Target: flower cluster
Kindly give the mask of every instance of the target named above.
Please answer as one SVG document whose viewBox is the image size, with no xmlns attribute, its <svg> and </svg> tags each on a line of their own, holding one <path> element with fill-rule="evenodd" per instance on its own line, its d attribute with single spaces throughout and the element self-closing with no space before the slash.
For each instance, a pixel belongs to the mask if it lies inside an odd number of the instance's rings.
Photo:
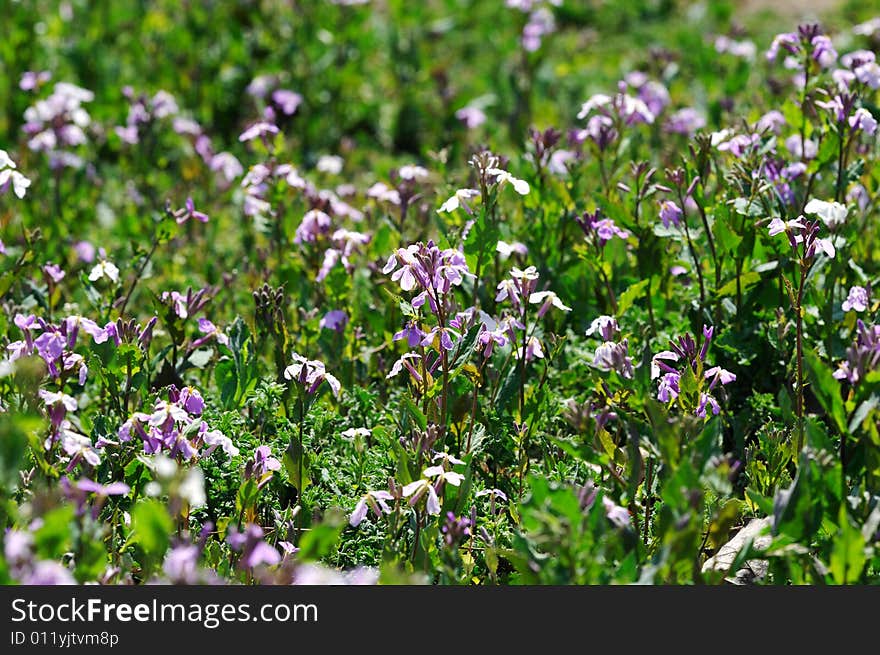
<svg viewBox="0 0 880 655">
<path fill-rule="evenodd" d="M 677 341 L 670 341 L 671 350 L 659 352 L 652 357 L 651 370 L 651 379 L 659 379 L 657 398 L 662 402 L 671 402 L 678 399 L 681 391 L 680 382 L 685 369 L 686 366 L 696 378 L 696 384 L 700 390 L 697 405 L 694 409 L 694 414 L 706 418 L 709 407 L 714 415 L 720 414 L 720 405 L 712 394 L 718 385 L 726 385 L 736 380 L 736 375 L 719 366 L 710 366 L 706 359 L 714 331 L 713 327 L 703 326 L 701 344 L 689 334 L 679 337 Z M 708 389 L 702 390 L 702 380 L 708 381 Z"/>
<path fill-rule="evenodd" d="M 151 413 L 135 412 L 118 430 L 118 440 L 123 444 L 139 438 L 143 443 L 143 452 L 147 454 L 164 453 L 173 458 L 187 461 L 209 456 L 219 447 L 230 457 L 238 455 L 239 450 L 230 439 L 217 430 L 213 430 L 201 417 L 205 407 L 205 401 L 197 390 L 191 387 L 179 389 L 172 385 L 167 392 L 167 399 L 157 398 Z M 106 439 L 99 443 L 99 447 L 118 444 Z"/>
</svg>

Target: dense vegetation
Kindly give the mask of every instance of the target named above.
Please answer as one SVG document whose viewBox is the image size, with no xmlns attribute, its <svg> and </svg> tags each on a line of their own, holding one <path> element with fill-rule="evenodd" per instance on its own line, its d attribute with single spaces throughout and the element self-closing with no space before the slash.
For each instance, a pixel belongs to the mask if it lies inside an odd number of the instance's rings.
<svg viewBox="0 0 880 655">
<path fill-rule="evenodd" d="M 653 583 L 874 584 L 880 579 L 880 326 L 876 324 L 878 152 L 880 18 L 860 3 L 800 26 L 769 14 L 737 14 L 728 2 L 496 0 L 152 3 L 0 0 L 0 347 L 0 582 L 138 584 L 147 582 L 537 584 Z"/>
</svg>

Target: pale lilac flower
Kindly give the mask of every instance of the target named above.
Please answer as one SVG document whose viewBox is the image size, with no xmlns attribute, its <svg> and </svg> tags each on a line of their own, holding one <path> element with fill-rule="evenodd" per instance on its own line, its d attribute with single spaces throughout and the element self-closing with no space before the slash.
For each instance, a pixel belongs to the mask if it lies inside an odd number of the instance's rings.
<svg viewBox="0 0 880 655">
<path fill-rule="evenodd" d="M 284 115 L 293 115 L 297 110 L 299 106 L 303 101 L 303 97 L 298 93 L 285 89 L 277 89 L 271 93 L 272 100 L 279 108 Z"/>
<path fill-rule="evenodd" d="M 209 320 L 201 317 L 198 321 L 198 330 L 206 336 L 194 341 L 191 349 L 196 349 L 214 337 L 218 343 L 225 346 L 229 346 L 229 340 L 226 334 L 219 328 Z"/>
<path fill-rule="evenodd" d="M 855 111 L 855 113 L 847 119 L 850 126 L 853 130 L 860 130 L 869 135 L 874 135 L 877 129 L 878 123 L 872 114 L 866 108 L 860 108 Z"/>
<path fill-rule="evenodd" d="M 42 270 L 51 281 L 56 284 L 63 280 L 66 274 L 59 265 L 50 263 L 43 266 Z"/>
<path fill-rule="evenodd" d="M 624 528 L 630 526 L 631 518 L 627 509 L 614 503 L 609 497 L 603 495 L 602 500 L 604 509 L 606 513 L 606 517 L 618 528 Z"/>
<path fill-rule="evenodd" d="M 50 560 L 36 562 L 31 570 L 20 581 L 23 585 L 42 586 L 78 585 L 78 584 L 69 569 L 58 562 Z"/>
<path fill-rule="evenodd" d="M 620 332 L 620 329 L 616 319 L 612 316 L 602 315 L 592 321 L 590 327 L 586 330 L 585 335 L 590 336 L 597 334 L 605 341 L 613 341 Z"/>
<path fill-rule="evenodd" d="M 750 62 L 754 60 L 757 53 L 757 48 L 754 42 L 747 40 L 735 40 L 723 35 L 719 35 L 714 42 L 715 50 L 720 54 L 727 53 Z"/>
<path fill-rule="evenodd" d="M 209 167 L 212 171 L 220 172 L 229 184 L 242 175 L 243 171 L 242 165 L 236 157 L 228 152 L 221 152 L 214 155 L 210 160 Z"/>
<path fill-rule="evenodd" d="M 239 141 L 246 142 L 259 138 L 264 138 L 270 135 L 274 135 L 279 133 L 279 128 L 273 124 L 265 122 L 257 122 L 242 133 L 239 137 Z"/>
<path fill-rule="evenodd" d="M 606 341 L 596 348 L 591 365 L 601 370 L 608 371 L 615 370 L 623 377 L 631 380 L 634 376 L 634 369 L 632 360 L 628 353 L 628 342 L 625 338 L 622 342 L 618 343 L 610 341 Z"/>
<path fill-rule="evenodd" d="M 369 491 L 359 500 L 351 514 L 349 522 L 352 527 L 357 527 L 363 520 L 366 516 L 368 509 L 373 511 L 377 518 L 381 518 L 382 514 L 392 514 L 392 509 L 388 506 L 387 501 L 393 501 L 394 497 L 387 491 L 381 490 L 376 491 Z"/>
<path fill-rule="evenodd" d="M 808 227 L 803 222 L 800 217 L 786 221 L 776 217 L 771 220 L 768 226 L 769 236 L 775 236 L 782 233 L 791 232 L 799 232 L 804 230 Z"/>
<path fill-rule="evenodd" d="M 190 219 L 194 219 L 204 223 L 208 222 L 209 218 L 207 214 L 197 210 L 191 197 L 188 197 L 185 203 L 185 207 L 177 210 L 174 214 L 178 224 L 184 224 Z"/>
<path fill-rule="evenodd" d="M 522 359 L 524 355 L 526 362 L 530 362 L 536 359 L 543 359 L 545 355 L 540 342 L 534 335 L 528 338 L 525 349 L 521 346 L 515 351 L 515 356 L 517 360 Z"/>
<path fill-rule="evenodd" d="M 780 33 L 774 37 L 770 47 L 766 53 L 766 57 L 768 61 L 775 61 L 781 48 L 792 54 L 798 53 L 800 46 L 800 39 L 797 33 Z"/>
<path fill-rule="evenodd" d="M 874 90 L 880 88 L 880 65 L 873 61 L 864 64 L 856 68 L 854 71 L 856 78 L 862 83 Z"/>
<path fill-rule="evenodd" d="M 426 508 L 429 515 L 439 515 L 441 507 L 437 492 L 432 484 L 427 479 L 420 479 L 404 486 L 402 490 L 403 496 L 409 499 L 409 506 L 415 506 L 421 499 L 427 495 Z"/>
<path fill-rule="evenodd" d="M 331 310 L 322 317 L 319 323 L 319 328 L 336 331 L 341 333 L 348 322 L 348 315 L 343 310 Z"/>
<path fill-rule="evenodd" d="M 387 202 L 398 206 L 401 202 L 401 197 L 399 191 L 391 188 L 386 184 L 382 182 L 377 182 L 367 189 L 366 195 L 381 202 Z"/>
<path fill-rule="evenodd" d="M 785 140 L 785 145 L 789 152 L 795 157 L 799 159 L 810 160 L 814 159 L 818 153 L 818 144 L 813 140 L 807 138 L 804 143 L 799 135 L 796 134 L 789 137 Z"/>
<path fill-rule="evenodd" d="M 69 421 L 63 421 L 60 427 L 61 446 L 65 453 L 71 458 L 67 468 L 69 472 L 80 460 L 84 460 L 92 466 L 98 466 L 100 463 L 100 456 L 97 451 L 93 446 L 92 441 L 86 436 L 74 431 L 71 427 Z"/>
<path fill-rule="evenodd" d="M 722 152 L 729 151 L 734 157 L 741 158 L 745 154 L 753 149 L 760 141 L 760 135 L 755 133 L 747 134 L 743 134 L 732 136 L 728 139 L 717 144 L 717 149 Z"/>
<path fill-rule="evenodd" d="M 851 311 L 862 312 L 866 311 L 870 303 L 868 292 L 863 286 L 852 286 L 849 290 L 847 299 L 842 304 L 842 310 L 845 312 Z"/>
<path fill-rule="evenodd" d="M 208 429 L 208 425 L 203 421 L 200 426 L 199 434 L 204 444 L 208 447 L 201 456 L 209 456 L 219 446 L 230 458 L 238 455 L 240 451 L 233 443 L 231 439 L 218 430 L 212 430 Z"/>
<path fill-rule="evenodd" d="M 321 210 L 312 209 L 305 214 L 295 233 L 294 243 L 298 244 L 307 243 L 314 243 L 319 235 L 327 233 L 330 229 L 332 220 L 330 216 Z"/>
<path fill-rule="evenodd" d="M 35 90 L 47 82 L 51 79 L 51 71 L 41 71 L 37 72 L 33 71 L 27 71 L 20 76 L 19 87 L 21 90 L 28 91 Z"/>
<path fill-rule="evenodd" d="M 852 33 L 859 35 L 871 37 L 875 36 L 880 30 L 880 17 L 876 17 L 862 23 L 858 24 L 852 28 Z"/>
<path fill-rule="evenodd" d="M 15 195 L 20 199 L 24 198 L 28 188 L 31 184 L 31 180 L 13 168 L 0 169 L 0 193 L 3 193 L 11 187 Z"/>
<path fill-rule="evenodd" d="M 403 166 L 398 169 L 398 174 L 401 179 L 409 181 L 423 180 L 429 177 L 429 171 L 421 166 L 409 164 Z"/>
<path fill-rule="evenodd" d="M 783 127 L 786 125 L 786 120 L 781 112 L 777 110 L 771 110 L 764 114 L 755 124 L 754 129 L 757 133 L 771 132 L 778 135 Z"/>
<path fill-rule="evenodd" d="M 85 263 L 89 263 L 94 262 L 96 250 L 94 246 L 89 241 L 78 241 L 74 246 L 74 250 L 79 260 Z"/>
<path fill-rule="evenodd" d="M 496 246 L 496 251 L 499 255 L 501 261 L 507 260 L 511 255 L 516 254 L 525 257 L 528 253 L 528 248 L 522 242 L 514 242 L 509 244 L 503 241 L 499 240 Z"/>
<path fill-rule="evenodd" d="M 663 128 L 669 132 L 691 136 L 706 125 L 706 120 L 701 113 L 691 107 L 686 107 L 677 111 L 670 115 Z"/>
<path fill-rule="evenodd" d="M 483 124 L 486 120 L 486 115 L 480 108 L 469 105 L 458 110 L 455 114 L 456 118 L 462 122 L 468 129 L 474 129 Z"/>
<path fill-rule="evenodd" d="M 323 363 L 315 360 L 309 360 L 294 352 L 292 355 L 293 363 L 285 369 L 283 374 L 285 379 L 297 382 L 303 386 L 308 394 L 314 394 L 322 382 L 326 382 L 331 389 L 334 396 L 338 397 L 341 387 L 339 380 L 334 376 L 327 372 Z"/>
</svg>

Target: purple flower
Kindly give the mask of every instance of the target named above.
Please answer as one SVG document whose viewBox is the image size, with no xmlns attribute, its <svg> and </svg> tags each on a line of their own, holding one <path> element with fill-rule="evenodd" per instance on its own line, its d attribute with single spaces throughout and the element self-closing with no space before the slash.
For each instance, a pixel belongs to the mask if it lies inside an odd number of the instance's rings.
<svg viewBox="0 0 880 655">
<path fill-rule="evenodd" d="M 314 243 L 320 235 L 326 234 L 330 231 L 332 219 L 329 215 L 322 211 L 316 209 L 312 209 L 305 214 L 295 233 L 294 243 L 298 244 L 307 243 Z"/>
<path fill-rule="evenodd" d="M 297 110 L 303 99 L 301 95 L 295 92 L 285 89 L 278 89 L 271 93 L 272 100 L 279 108 L 284 115 L 293 115 Z"/>
<path fill-rule="evenodd" d="M 237 158 L 229 152 L 221 152 L 212 156 L 210 160 L 209 167 L 212 171 L 221 172 L 227 183 L 230 183 L 243 174 L 243 167 Z"/>
<path fill-rule="evenodd" d="M 96 249 L 89 241 L 79 241 L 74 246 L 74 250 L 78 258 L 85 263 L 91 263 L 95 260 Z"/>
<path fill-rule="evenodd" d="M 199 580 L 198 562 L 200 551 L 196 545 L 190 544 L 181 544 L 168 551 L 163 564 L 163 571 L 173 584 L 197 584 Z"/>
<path fill-rule="evenodd" d="M 344 329 L 348 322 L 348 315 L 343 310 L 331 310 L 322 317 L 319 323 L 319 328 L 331 330 L 341 333 Z"/>
<path fill-rule="evenodd" d="M 409 348 L 414 348 L 418 346 L 425 337 L 425 333 L 420 328 L 416 321 L 407 321 L 406 325 L 399 331 L 393 335 L 393 341 L 398 341 L 406 338 Z"/>
<path fill-rule="evenodd" d="M 191 349 L 194 350 L 200 347 L 214 337 L 220 345 L 229 346 L 229 341 L 228 337 L 221 329 L 216 326 L 209 320 L 201 317 L 198 321 L 198 329 L 204 336 L 194 341 L 191 345 Z"/>
<path fill-rule="evenodd" d="M 665 228 L 672 226 L 678 227 L 680 225 L 683 215 L 682 209 L 674 202 L 669 200 L 661 201 L 659 216 Z"/>
<path fill-rule="evenodd" d="M 191 197 L 188 197 L 185 204 L 185 207 L 174 212 L 177 224 L 184 224 L 190 219 L 195 219 L 203 223 L 208 222 L 209 218 L 207 214 L 196 210 L 194 203 Z"/>
<path fill-rule="evenodd" d="M 706 119 L 696 109 L 689 107 L 685 107 L 670 115 L 663 128 L 669 132 L 691 136 L 700 129 L 706 126 Z"/>
<path fill-rule="evenodd" d="M 54 561 L 47 560 L 35 563 L 33 567 L 20 581 L 24 585 L 54 586 L 59 585 L 76 585 L 77 583 L 69 569 L 59 563 Z"/>
<path fill-rule="evenodd" d="M 856 385 L 870 372 L 875 371 L 880 363 L 880 326 L 866 326 L 860 318 L 857 322 L 857 331 L 856 340 L 847 348 L 846 359 L 840 362 L 837 370 L 833 373 L 833 377 L 839 380 L 845 380 L 852 385 Z"/>
<path fill-rule="evenodd" d="M 76 482 L 76 488 L 87 493 L 93 493 L 99 496 L 127 495 L 131 488 L 126 484 L 122 482 L 113 482 L 107 485 L 103 485 L 88 478 L 82 478 Z"/>
<path fill-rule="evenodd" d="M 65 273 L 59 265 L 50 263 L 43 266 L 42 269 L 48 279 L 57 284 L 65 277 Z"/>
<path fill-rule="evenodd" d="M 851 311 L 862 312 L 866 311 L 870 303 L 868 291 L 863 286 L 852 286 L 849 290 L 847 299 L 842 304 L 842 310 L 845 312 Z"/>
<path fill-rule="evenodd" d="M 447 548 L 451 548 L 457 545 L 471 536 L 472 521 L 468 518 L 464 517 L 459 518 L 451 511 L 447 513 L 446 519 L 441 527 L 441 533 L 443 534 L 444 542 Z"/>
</svg>

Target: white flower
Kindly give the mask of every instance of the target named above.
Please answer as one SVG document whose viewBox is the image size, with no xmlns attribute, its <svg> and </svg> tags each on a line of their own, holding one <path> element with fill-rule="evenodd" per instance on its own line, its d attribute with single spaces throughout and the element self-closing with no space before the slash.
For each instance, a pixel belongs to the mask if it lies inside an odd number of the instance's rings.
<svg viewBox="0 0 880 655">
<path fill-rule="evenodd" d="M 63 405 L 67 411 L 75 411 L 77 408 L 77 403 L 76 399 L 61 392 L 52 392 L 40 389 L 38 393 L 40 397 L 48 407 L 49 406 L 59 404 Z"/>
<path fill-rule="evenodd" d="M 27 189 L 31 184 L 31 180 L 26 177 L 18 171 L 11 168 L 0 170 L 0 190 L 11 181 L 12 187 L 15 194 L 20 199 L 24 197 Z"/>
<path fill-rule="evenodd" d="M 422 473 L 427 477 L 434 477 L 438 481 L 442 480 L 454 486 L 458 487 L 464 479 L 464 475 L 453 471 L 446 471 L 440 464 L 426 468 Z"/>
<path fill-rule="evenodd" d="M 551 305 L 556 308 L 566 312 L 571 311 L 572 308 L 565 305 L 554 291 L 542 291 L 533 293 L 529 297 L 529 304 L 543 304 L 539 310 L 538 315 L 543 316 Z"/>
<path fill-rule="evenodd" d="M 830 228 L 843 224 L 847 217 L 848 211 L 846 206 L 837 202 L 829 202 L 816 199 L 811 199 L 804 208 L 804 212 L 808 214 L 816 215 Z"/>
<path fill-rule="evenodd" d="M 465 189 L 458 189 L 455 194 L 446 200 L 437 211 L 439 212 L 453 212 L 463 205 L 469 212 L 467 201 L 479 196 L 480 192 L 475 189 L 463 188 Z"/>
<path fill-rule="evenodd" d="M 528 248 L 523 243 L 519 242 L 508 243 L 499 240 L 496 247 L 496 252 L 498 252 L 502 260 L 506 260 L 514 253 L 524 256 L 528 254 Z"/>
<path fill-rule="evenodd" d="M 204 488 L 204 475 L 202 471 L 199 467 L 193 467 L 188 470 L 185 477 L 180 484 L 178 488 L 178 493 L 180 497 L 188 502 L 191 508 L 201 507 L 206 505 L 206 496 Z"/>
<path fill-rule="evenodd" d="M 349 428 L 341 433 L 341 436 L 348 439 L 353 439 L 357 437 L 361 437 L 365 438 L 371 436 L 371 430 L 366 428 Z"/>
<path fill-rule="evenodd" d="M 429 171 L 421 166 L 415 165 L 403 165 L 398 171 L 400 178 L 406 180 L 415 180 L 427 178 L 429 175 Z"/>
<path fill-rule="evenodd" d="M 605 94 L 596 94 L 582 104 L 581 108 L 577 116 L 578 119 L 586 118 L 592 111 L 598 107 L 605 106 L 612 103 L 613 99 L 609 96 Z"/>
<path fill-rule="evenodd" d="M 437 461 L 441 460 L 450 464 L 455 465 L 465 465 L 465 462 L 448 453 L 444 452 L 442 453 L 436 453 L 432 459 L 432 461 Z"/>
<path fill-rule="evenodd" d="M 341 156 L 333 155 L 323 155 L 317 160 L 316 169 L 321 172 L 327 173 L 333 175 L 338 175 L 342 170 L 344 162 Z"/>
<path fill-rule="evenodd" d="M 531 191 L 528 182 L 515 177 L 505 170 L 497 168 L 488 168 L 486 173 L 497 177 L 496 184 L 500 187 L 506 183 L 510 183 L 518 194 L 525 195 Z"/>
<path fill-rule="evenodd" d="M 101 260 L 91 271 L 88 279 L 93 282 L 98 280 L 105 276 L 113 282 L 116 283 L 119 279 L 119 269 L 111 262 L 107 260 Z"/>
<path fill-rule="evenodd" d="M 0 149 L 0 168 L 16 168 L 16 165 L 5 150 Z"/>
</svg>

